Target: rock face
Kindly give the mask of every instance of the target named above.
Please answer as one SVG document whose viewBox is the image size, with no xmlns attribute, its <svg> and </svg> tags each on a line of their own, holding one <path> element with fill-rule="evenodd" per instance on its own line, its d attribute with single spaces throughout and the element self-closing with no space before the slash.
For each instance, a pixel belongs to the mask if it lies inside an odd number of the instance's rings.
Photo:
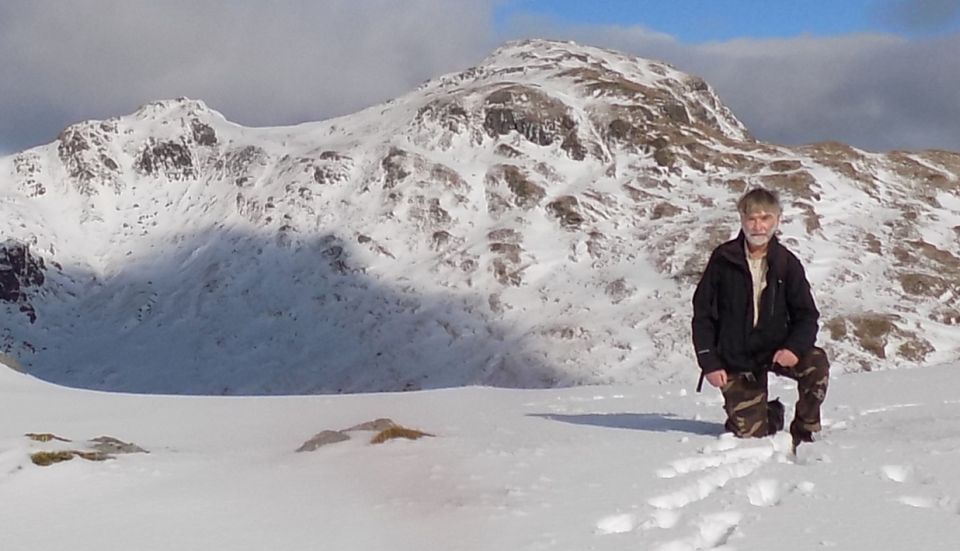
<svg viewBox="0 0 960 551">
<path fill-rule="evenodd" d="M 31 254 L 29 246 L 13 241 L 8 241 L 0 245 L 0 301 L 15 305 L 33 324 L 36 320 L 36 313 L 30 298 L 31 292 L 43 285 L 45 279 L 44 274 L 45 267 L 43 259 Z"/>
<path fill-rule="evenodd" d="M 703 81 L 661 63 L 569 43 L 530 41 L 507 44 L 476 67 L 430 81 L 406 96 L 347 117 L 288 128 L 252 129 L 234 125 L 199 101 L 184 99 L 154 102 L 128 116 L 71 125 L 54 143 L 0 159 L 0 228 L 8 242 L 0 248 L 0 304 L 7 308 L 0 348 L 34 374 L 65 384 L 113 390 L 192 393 L 292 393 L 403 390 L 470 384 L 536 387 L 697 376 L 689 338 L 689 298 L 711 249 L 737 232 L 734 202 L 747 188 L 760 185 L 779 191 L 786 206 L 782 240 L 804 260 L 824 319 L 820 340 L 838 370 L 872 369 L 950 359 L 960 348 L 954 325 L 960 324 L 960 154 L 940 151 L 874 154 L 832 142 L 792 148 L 757 142 Z"/>
</svg>

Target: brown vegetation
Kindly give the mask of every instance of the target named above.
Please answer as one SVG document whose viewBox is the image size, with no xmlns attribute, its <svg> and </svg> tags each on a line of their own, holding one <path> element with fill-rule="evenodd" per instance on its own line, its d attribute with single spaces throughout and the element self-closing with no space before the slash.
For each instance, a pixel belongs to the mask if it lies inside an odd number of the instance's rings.
<svg viewBox="0 0 960 551">
<path fill-rule="evenodd" d="M 381 444 L 393 439 L 404 438 L 402 439 L 416 440 L 423 437 L 433 437 L 434 435 L 422 431 L 401 426 L 394 426 L 381 431 L 371 439 L 371 444 Z"/>
</svg>

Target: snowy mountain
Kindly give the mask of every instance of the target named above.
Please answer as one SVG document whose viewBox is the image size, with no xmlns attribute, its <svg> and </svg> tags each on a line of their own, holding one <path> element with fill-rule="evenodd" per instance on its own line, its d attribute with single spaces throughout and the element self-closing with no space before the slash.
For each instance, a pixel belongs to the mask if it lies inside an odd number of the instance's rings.
<svg viewBox="0 0 960 551">
<path fill-rule="evenodd" d="M 38 377 L 73 386 L 143 392 L 272 394 L 414 389 L 474 384 L 544 388 L 586 383 L 696 380 L 689 335 L 690 296 L 710 249 L 738 231 L 733 202 L 750 185 L 779 189 L 787 207 L 782 240 L 804 260 L 824 319 L 820 339 L 839 373 L 954 360 L 960 349 L 960 213 L 960 154 L 939 151 L 875 154 L 832 142 L 791 148 L 756 141 L 704 81 L 663 64 L 592 47 L 538 40 L 507 44 L 476 67 L 427 82 L 411 94 L 349 116 L 288 128 L 245 128 L 231 123 L 199 101 L 184 99 L 151 103 L 129 116 L 72 125 L 54 143 L 0 159 L 0 299 L 5 311 L 0 347 Z"/>
</svg>

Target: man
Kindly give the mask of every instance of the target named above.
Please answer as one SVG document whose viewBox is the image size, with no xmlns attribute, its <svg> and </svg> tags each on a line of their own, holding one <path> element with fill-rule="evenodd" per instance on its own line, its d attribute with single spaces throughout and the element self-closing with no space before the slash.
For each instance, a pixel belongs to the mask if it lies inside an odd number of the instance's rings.
<svg viewBox="0 0 960 551">
<path fill-rule="evenodd" d="M 738 237 L 721 245 L 714 250 L 694 294 L 692 332 L 696 355 L 704 379 L 723 393 L 727 416 L 726 429 L 739 437 L 764 437 L 783 427 L 783 407 L 778 400 L 767 403 L 767 373 L 772 372 L 798 381 L 799 396 L 790 430 L 795 446 L 802 442 L 810 442 L 820 429 L 820 409 L 827 391 L 829 363 L 822 349 L 815 347 L 819 315 L 803 267 L 796 256 L 779 243 L 776 236 L 782 212 L 778 197 L 768 190 L 757 188 L 745 194 L 737 204 L 742 227 Z"/>
</svg>

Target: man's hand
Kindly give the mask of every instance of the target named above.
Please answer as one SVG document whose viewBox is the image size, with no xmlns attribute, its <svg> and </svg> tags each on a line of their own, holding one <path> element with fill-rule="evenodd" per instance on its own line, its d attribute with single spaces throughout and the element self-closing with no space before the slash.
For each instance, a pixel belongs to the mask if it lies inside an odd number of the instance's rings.
<svg viewBox="0 0 960 551">
<path fill-rule="evenodd" d="M 786 368 L 793 368 L 799 361 L 798 357 L 791 351 L 787 349 L 781 349 L 774 354 L 773 363 Z"/>
<path fill-rule="evenodd" d="M 726 371 L 722 369 L 716 371 L 710 372 L 704 375 L 706 379 L 713 387 L 719 388 L 725 385 L 728 381 L 728 375 Z"/>
</svg>

